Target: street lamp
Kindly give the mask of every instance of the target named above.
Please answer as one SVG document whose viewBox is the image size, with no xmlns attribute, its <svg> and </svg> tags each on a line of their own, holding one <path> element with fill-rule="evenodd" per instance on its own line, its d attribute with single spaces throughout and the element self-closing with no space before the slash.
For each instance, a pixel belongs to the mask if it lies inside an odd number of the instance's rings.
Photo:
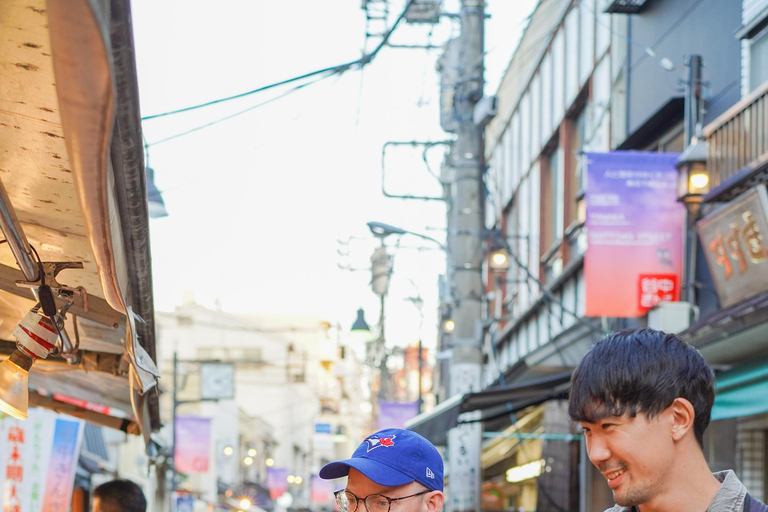
<svg viewBox="0 0 768 512">
<path fill-rule="evenodd" d="M 686 208 L 687 219 L 685 249 L 686 274 L 685 279 L 686 284 L 684 300 L 693 305 L 695 290 L 694 285 L 696 274 L 697 239 L 695 233 L 694 224 L 699 215 L 699 211 L 703 196 L 710 190 L 709 175 L 706 168 L 707 154 L 707 141 L 702 142 L 695 136 L 678 159 L 675 165 L 678 170 L 678 201 L 683 202 Z"/>
<path fill-rule="evenodd" d="M 410 235 L 436 243 L 442 250 L 447 251 L 447 249 L 445 245 L 439 241 L 429 236 L 407 230 L 384 223 L 371 221 L 367 223 L 370 230 L 374 235 L 382 239 L 390 235 Z"/>
<path fill-rule="evenodd" d="M 351 332 L 355 333 L 356 332 L 370 333 L 370 328 L 366 321 L 364 317 L 364 311 L 361 307 L 357 311 L 357 317 L 351 328 Z"/>
<path fill-rule="evenodd" d="M 707 143 L 694 138 L 691 143 L 680 156 L 676 163 L 676 167 L 679 173 L 678 180 L 678 200 L 684 202 L 686 206 L 700 203 L 703 195 L 709 192 L 710 186 L 709 175 L 706 168 L 707 154 Z"/>
</svg>

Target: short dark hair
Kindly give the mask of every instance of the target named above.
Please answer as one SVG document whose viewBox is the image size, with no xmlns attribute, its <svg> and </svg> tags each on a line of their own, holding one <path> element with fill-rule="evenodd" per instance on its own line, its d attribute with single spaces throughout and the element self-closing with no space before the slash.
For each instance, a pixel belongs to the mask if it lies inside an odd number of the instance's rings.
<svg viewBox="0 0 768 512">
<path fill-rule="evenodd" d="M 677 397 L 686 398 L 692 405 L 695 413 L 694 432 L 698 443 L 703 447 L 703 434 L 709 424 L 714 397 L 714 375 L 701 354 L 692 346 L 682 341 L 676 335 L 645 328 L 624 330 L 611 333 L 594 345 L 581 360 L 571 378 L 569 401 L 569 415 L 575 421 L 595 422 L 612 415 L 621 416 L 627 413 L 633 418 L 640 411 L 650 419 L 667 409 Z"/>
<path fill-rule="evenodd" d="M 98 497 L 100 500 L 102 512 L 145 512 L 147 507 L 147 502 L 140 486 L 132 481 L 125 479 L 116 479 L 102 484 L 95 488 L 93 492 L 94 498 Z"/>
</svg>

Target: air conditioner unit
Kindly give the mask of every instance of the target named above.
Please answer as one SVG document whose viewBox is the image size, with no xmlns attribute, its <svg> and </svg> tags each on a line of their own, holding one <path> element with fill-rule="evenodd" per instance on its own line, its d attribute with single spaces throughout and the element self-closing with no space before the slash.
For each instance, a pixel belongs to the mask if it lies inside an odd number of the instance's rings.
<svg viewBox="0 0 768 512">
<path fill-rule="evenodd" d="M 679 333 L 685 330 L 698 319 L 698 307 L 694 306 L 687 302 L 673 302 L 663 301 L 658 304 L 648 311 L 648 327 L 653 329 L 671 333 Z"/>
</svg>

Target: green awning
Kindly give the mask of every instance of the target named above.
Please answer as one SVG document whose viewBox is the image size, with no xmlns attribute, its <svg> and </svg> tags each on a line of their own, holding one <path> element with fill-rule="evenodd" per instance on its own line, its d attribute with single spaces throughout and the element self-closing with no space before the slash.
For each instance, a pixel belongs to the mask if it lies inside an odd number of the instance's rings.
<svg viewBox="0 0 768 512">
<path fill-rule="evenodd" d="M 717 374 L 716 387 L 716 395 L 711 417 L 712 421 L 745 416 L 768 412 L 768 358 L 736 366 L 730 370 Z"/>
</svg>

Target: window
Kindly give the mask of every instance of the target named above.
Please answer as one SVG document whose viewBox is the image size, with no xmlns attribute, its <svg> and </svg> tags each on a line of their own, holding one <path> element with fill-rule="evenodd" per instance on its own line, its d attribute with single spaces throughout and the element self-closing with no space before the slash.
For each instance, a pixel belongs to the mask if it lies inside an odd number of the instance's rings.
<svg viewBox="0 0 768 512">
<path fill-rule="evenodd" d="M 559 144 L 552 152 L 543 157 L 542 180 L 542 201 L 541 236 L 543 254 L 542 259 L 542 269 L 545 280 L 549 281 L 559 275 L 562 270 L 562 260 L 561 241 L 564 233 L 565 205 L 564 190 L 565 186 L 563 152 Z"/>
<path fill-rule="evenodd" d="M 566 199 L 566 226 L 565 233 L 568 243 L 568 249 L 565 259 L 569 260 L 578 255 L 583 253 L 586 247 L 586 237 L 583 228 L 586 218 L 586 206 L 585 195 L 587 180 L 583 154 L 585 144 L 588 109 L 584 106 L 578 114 L 567 123 L 569 148 L 566 158 L 566 169 L 568 197 Z"/>
<path fill-rule="evenodd" d="M 768 80 L 768 27 L 766 27 L 750 41 L 750 67 L 749 71 L 750 91 L 753 91 Z"/>
</svg>

